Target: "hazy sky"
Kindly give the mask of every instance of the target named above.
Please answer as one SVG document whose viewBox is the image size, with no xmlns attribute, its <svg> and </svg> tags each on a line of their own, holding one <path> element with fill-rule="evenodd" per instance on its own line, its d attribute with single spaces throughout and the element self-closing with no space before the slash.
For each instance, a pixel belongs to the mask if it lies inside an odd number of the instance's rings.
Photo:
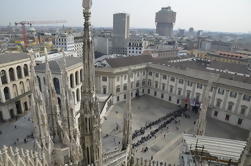
<svg viewBox="0 0 251 166">
<path fill-rule="evenodd" d="M 171 6 L 173 10 L 177 12 L 176 21 L 174 28 L 176 29 L 181 28 L 187 29 L 192 26 L 196 30 L 200 29 L 214 31 L 237 32 L 251 32 L 251 0 L 93 0 L 92 19 L 93 26 L 112 27 L 112 14 L 118 12 L 126 12 L 130 14 L 131 23 L 131 27 L 142 28 L 154 28 L 155 24 L 154 20 L 156 12 L 161 9 L 161 7 Z M 29 20 L 45 20 L 64 19 L 69 22 L 64 25 L 73 26 L 82 26 L 82 10 L 81 8 L 82 0 L 5 0 L 0 0 L 0 25 L 8 25 L 10 21 L 12 24 L 16 21 Z"/>
</svg>

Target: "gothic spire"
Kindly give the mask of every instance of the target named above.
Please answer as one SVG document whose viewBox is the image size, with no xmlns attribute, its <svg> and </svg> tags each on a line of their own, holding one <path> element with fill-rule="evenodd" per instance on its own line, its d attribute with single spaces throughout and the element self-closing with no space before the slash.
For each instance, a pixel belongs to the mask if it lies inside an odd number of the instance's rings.
<svg viewBox="0 0 251 166">
<path fill-rule="evenodd" d="M 93 42 L 91 38 L 90 25 L 90 17 L 91 13 L 90 10 L 92 2 L 91 0 L 83 0 L 83 5 L 84 27 L 84 34 L 83 57 L 83 80 L 82 82 L 83 88 L 81 91 L 81 102 L 79 128 L 80 126 L 80 138 L 83 155 L 82 165 L 85 166 L 92 165 L 98 166 L 102 166 L 102 154 L 101 137 L 101 133 L 100 114 L 97 99 L 95 95 L 95 81 L 94 57 Z"/>
<path fill-rule="evenodd" d="M 31 104 L 32 110 L 32 114 L 34 125 L 34 134 L 36 145 L 41 151 L 41 153 L 45 153 L 49 163 L 51 161 L 52 143 L 49 132 L 47 116 L 47 114 L 45 110 L 45 105 L 42 94 L 38 85 L 37 78 L 34 67 L 35 67 L 35 61 L 33 55 L 33 51 L 30 52 L 30 57 L 31 61 L 30 66 L 31 75 L 30 80 L 30 85 L 32 93 L 32 98 Z"/>
<path fill-rule="evenodd" d="M 47 50 L 48 49 L 44 48 L 45 58 L 45 63 L 46 67 L 45 72 L 45 91 L 46 107 L 48 114 L 48 119 L 50 132 L 54 141 L 56 141 L 56 139 L 59 139 L 59 126 L 61 123 L 60 117 L 59 114 L 59 109 L 57 95 L 52 78 L 52 76 L 48 60 L 48 55 Z"/>
<path fill-rule="evenodd" d="M 132 72 L 130 68 L 129 67 L 128 75 L 127 96 L 126 101 L 127 107 L 125 111 L 124 112 L 124 117 L 123 134 L 122 146 L 122 150 L 126 150 L 130 145 L 131 147 L 132 136 L 132 132 L 131 134 L 132 128 L 131 124 L 132 122 L 131 102 L 131 80 Z"/>
</svg>

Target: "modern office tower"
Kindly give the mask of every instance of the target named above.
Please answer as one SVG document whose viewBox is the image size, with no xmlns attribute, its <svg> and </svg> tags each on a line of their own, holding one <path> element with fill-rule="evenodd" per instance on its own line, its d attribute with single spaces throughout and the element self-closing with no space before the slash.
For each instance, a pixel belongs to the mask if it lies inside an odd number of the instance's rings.
<svg viewBox="0 0 251 166">
<path fill-rule="evenodd" d="M 129 36 L 129 15 L 125 13 L 117 13 L 113 15 L 113 34 L 112 41 L 113 53 L 116 54 L 127 54 L 127 40 Z"/>
<path fill-rule="evenodd" d="M 156 19 L 155 17 L 156 27 L 156 31 L 160 36 L 164 36 L 171 37 L 173 33 L 173 26 L 176 20 L 176 12 L 172 11 L 170 6 L 168 7 L 163 8 L 158 12 L 156 14 Z"/>
</svg>

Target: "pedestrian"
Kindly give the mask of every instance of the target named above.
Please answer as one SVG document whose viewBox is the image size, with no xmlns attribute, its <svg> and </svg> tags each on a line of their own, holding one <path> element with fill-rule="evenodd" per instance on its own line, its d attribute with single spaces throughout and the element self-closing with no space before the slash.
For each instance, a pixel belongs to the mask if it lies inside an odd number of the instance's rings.
<svg viewBox="0 0 251 166">
<path fill-rule="evenodd" d="M 165 135 L 164 133 L 164 137 L 165 139 Z"/>
<path fill-rule="evenodd" d="M 15 124 L 14 128 L 16 129 L 17 127 Z"/>
</svg>

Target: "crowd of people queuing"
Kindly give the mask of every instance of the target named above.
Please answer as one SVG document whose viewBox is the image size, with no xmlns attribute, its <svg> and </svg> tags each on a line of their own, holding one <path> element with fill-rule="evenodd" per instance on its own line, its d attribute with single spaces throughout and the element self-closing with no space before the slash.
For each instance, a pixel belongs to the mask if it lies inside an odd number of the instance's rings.
<svg viewBox="0 0 251 166">
<path fill-rule="evenodd" d="M 154 121 L 147 124 L 143 127 L 138 130 L 134 131 L 132 138 L 133 140 L 138 137 L 144 135 L 147 129 L 151 129 L 154 125 L 159 125 L 157 128 L 152 131 L 146 136 L 141 137 L 137 142 L 132 144 L 132 147 L 135 148 L 139 146 L 149 140 L 154 137 L 156 137 L 157 133 L 163 129 L 166 128 L 168 129 L 167 125 L 173 121 L 176 123 L 179 122 L 175 119 L 182 116 L 182 113 L 187 118 L 189 118 L 187 114 L 184 113 L 187 110 L 183 108 L 179 108 L 179 109 L 171 113 L 169 113 L 162 117 Z"/>
</svg>

